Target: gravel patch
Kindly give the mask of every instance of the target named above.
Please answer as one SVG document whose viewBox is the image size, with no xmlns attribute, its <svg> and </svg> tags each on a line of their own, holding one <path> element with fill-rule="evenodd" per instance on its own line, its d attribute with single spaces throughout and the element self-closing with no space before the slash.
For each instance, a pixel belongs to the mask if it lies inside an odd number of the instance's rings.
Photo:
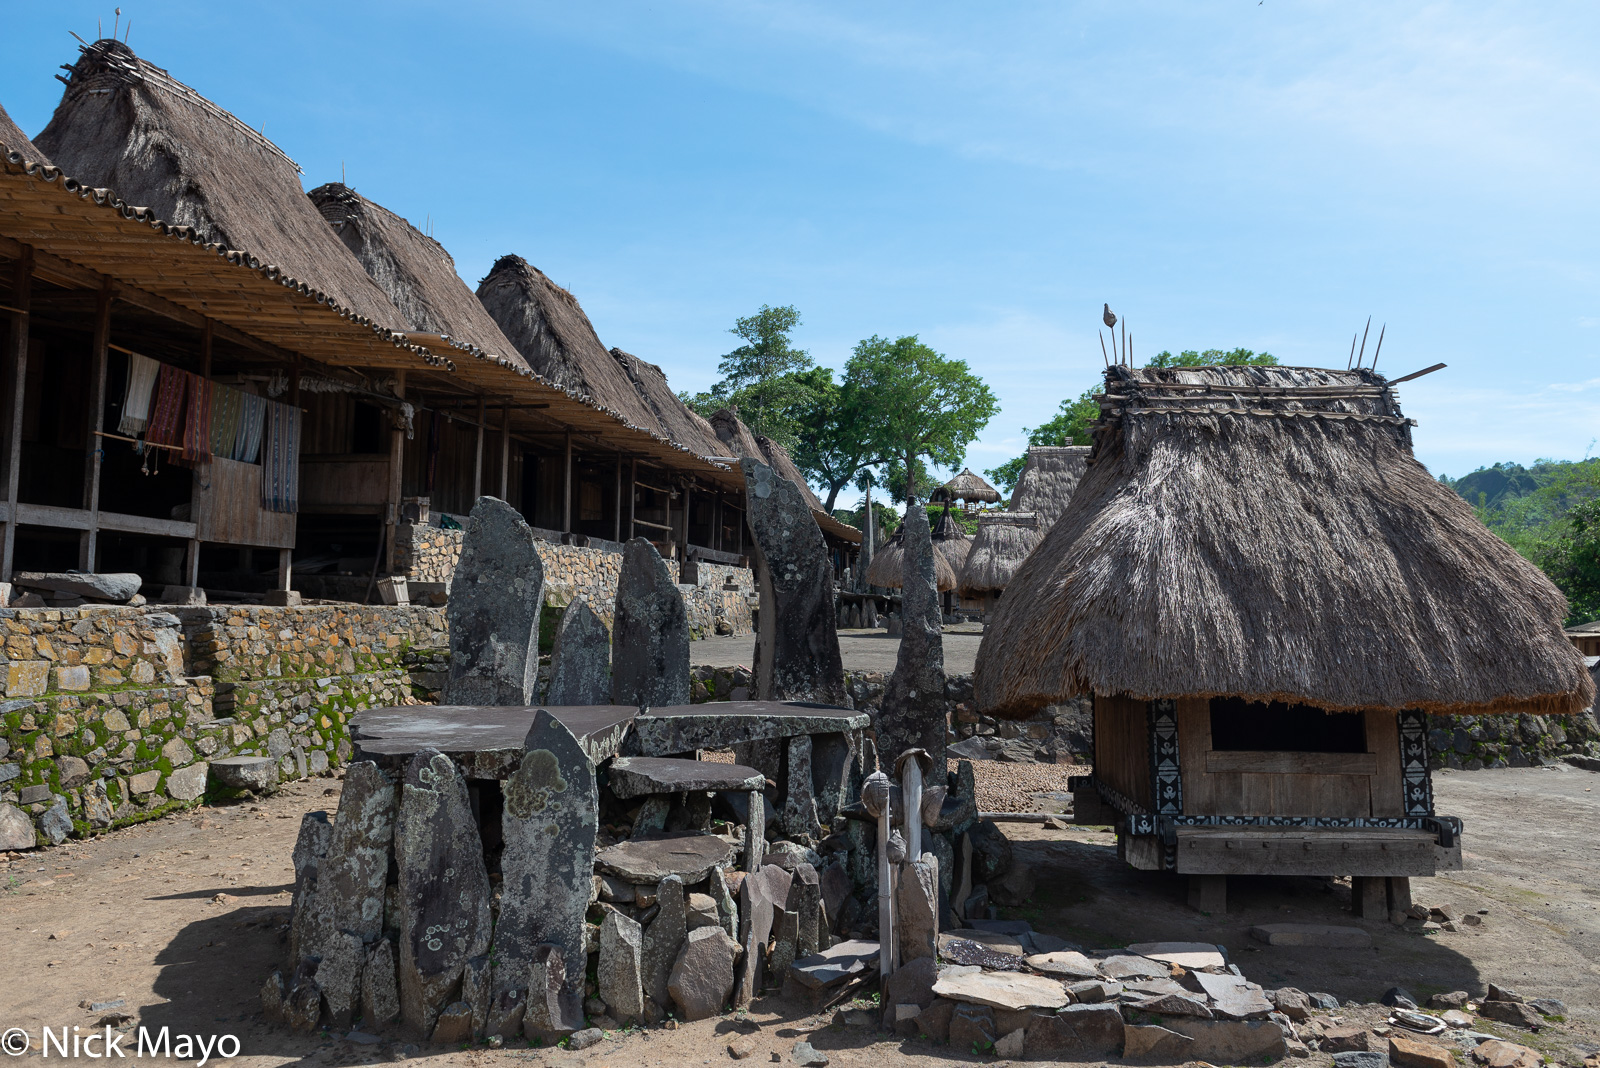
<svg viewBox="0 0 1600 1068">
<path fill-rule="evenodd" d="M 1088 766 L 1053 764 L 1023 764 L 986 760 L 972 762 L 976 786 L 978 809 L 987 812 L 1022 812 L 1041 811 L 1034 794 L 1067 791 L 1069 776 L 1088 773 Z M 956 770 L 957 760 L 947 761 L 952 772 Z"/>
</svg>

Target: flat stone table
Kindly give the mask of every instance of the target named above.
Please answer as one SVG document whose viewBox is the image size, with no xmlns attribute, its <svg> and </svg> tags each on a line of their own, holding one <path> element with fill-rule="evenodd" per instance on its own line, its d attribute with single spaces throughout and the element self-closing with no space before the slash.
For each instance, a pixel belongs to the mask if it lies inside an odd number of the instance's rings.
<svg viewBox="0 0 1600 1068">
<path fill-rule="evenodd" d="M 676 758 L 618 756 L 607 767 L 608 785 L 617 797 L 626 800 L 642 796 L 647 799 L 634 823 L 633 837 L 664 831 L 674 797 L 685 794 L 693 829 L 709 832 L 711 816 L 710 792 L 735 791 L 748 793 L 751 811 L 761 814 L 766 777 L 757 769 L 737 764 Z"/>
<path fill-rule="evenodd" d="M 784 832 L 819 840 L 822 829 L 853 795 L 860 776 L 870 770 L 855 766 L 863 752 L 862 733 L 871 723 L 870 715 L 850 709 L 802 702 L 736 701 L 646 708 L 637 717 L 621 751 L 631 756 L 678 757 L 703 749 L 735 749 L 738 759 L 780 784 L 780 803 L 775 803 Z"/>
<path fill-rule="evenodd" d="M 413 705 L 368 709 L 352 717 L 350 725 L 355 760 L 371 760 L 384 768 L 403 769 L 417 751 L 430 747 L 453 758 L 469 778 L 502 780 L 511 777 L 521 762 L 525 740 L 539 706 L 443 706 Z M 636 706 L 592 705 L 584 706 L 543 706 L 572 732 L 591 761 L 598 765 L 616 754 L 639 710 Z"/>
</svg>

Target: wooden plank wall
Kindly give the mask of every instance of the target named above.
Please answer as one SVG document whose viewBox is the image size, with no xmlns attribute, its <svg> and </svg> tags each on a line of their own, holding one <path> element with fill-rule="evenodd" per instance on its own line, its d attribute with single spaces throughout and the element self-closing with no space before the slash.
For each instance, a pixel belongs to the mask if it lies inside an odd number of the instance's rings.
<svg viewBox="0 0 1600 1068">
<path fill-rule="evenodd" d="M 1402 815 L 1397 718 L 1393 713 L 1370 711 L 1365 714 L 1368 754 L 1231 752 L 1213 757 L 1209 699 L 1178 699 L 1179 742 L 1186 815 L 1219 815 L 1357 817 Z M 1350 774 L 1313 771 L 1320 765 Z"/>
<path fill-rule="evenodd" d="M 197 469 L 192 500 L 196 537 L 204 542 L 257 547 L 292 548 L 295 543 L 297 515 L 266 510 L 261 504 L 261 466 L 215 457 L 209 463 Z"/>
<path fill-rule="evenodd" d="M 1107 697 L 1096 694 L 1093 699 L 1095 742 L 1094 773 L 1098 779 L 1148 810 L 1153 809 L 1153 792 L 1147 703 L 1123 696 Z"/>
</svg>

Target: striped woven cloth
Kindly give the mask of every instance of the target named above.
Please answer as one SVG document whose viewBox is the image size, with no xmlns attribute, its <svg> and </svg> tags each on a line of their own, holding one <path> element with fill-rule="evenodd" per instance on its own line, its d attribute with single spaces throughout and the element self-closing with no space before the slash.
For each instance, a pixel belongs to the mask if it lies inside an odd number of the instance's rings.
<svg viewBox="0 0 1600 1068">
<path fill-rule="evenodd" d="M 183 444 L 184 426 L 183 418 L 189 390 L 188 383 L 189 373 L 171 365 L 161 364 L 154 399 L 145 433 L 146 440 L 151 443 L 176 446 Z"/>
<path fill-rule="evenodd" d="M 212 455 L 232 459 L 238 431 L 238 424 L 243 408 L 243 393 L 227 386 L 215 385 L 212 391 L 211 407 L 210 450 Z"/>
<path fill-rule="evenodd" d="M 259 395 L 241 393 L 242 404 L 235 437 L 230 455 L 232 459 L 247 463 L 255 463 L 260 452 L 267 401 Z"/>
<path fill-rule="evenodd" d="M 298 452 L 301 428 L 301 413 L 298 407 L 268 401 L 261 447 L 262 455 L 262 503 L 264 508 L 271 511 L 292 513 L 298 511 Z"/>
</svg>

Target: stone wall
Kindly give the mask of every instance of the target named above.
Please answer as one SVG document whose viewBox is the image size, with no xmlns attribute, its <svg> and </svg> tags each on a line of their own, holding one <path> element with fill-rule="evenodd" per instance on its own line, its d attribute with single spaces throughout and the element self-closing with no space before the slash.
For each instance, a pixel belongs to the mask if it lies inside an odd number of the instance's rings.
<svg viewBox="0 0 1600 1068">
<path fill-rule="evenodd" d="M 273 757 L 286 777 L 319 773 L 349 758 L 346 721 L 358 709 L 428 699 L 410 676 L 436 666 L 447 654 L 443 609 L 330 605 L 289 608 L 225 607 L 164 609 L 111 606 L 70 609 L 0 609 L 6 700 L 0 704 L 0 804 L 16 805 L 32 818 L 43 840 L 58 842 L 67 836 L 141 821 L 196 802 L 206 792 L 209 761 L 226 756 L 256 754 Z"/>
<path fill-rule="evenodd" d="M 1430 716 L 1429 744 L 1432 766 L 1470 770 L 1505 766 L 1520 767 L 1552 763 L 1569 753 L 1600 757 L 1600 724 L 1592 710 L 1571 716 L 1503 715 L 1483 716 Z"/>
<path fill-rule="evenodd" d="M 547 604 L 561 609 L 581 595 L 610 628 L 622 558 L 620 553 L 608 548 L 568 545 L 540 540 L 535 542 L 545 573 Z M 749 569 L 709 563 L 696 563 L 697 579 L 692 589 L 685 583 L 685 598 L 692 638 L 698 639 L 717 635 L 740 635 L 753 633 L 751 598 L 755 591 L 753 572 Z M 460 556 L 464 531 L 406 524 L 396 530 L 397 562 L 413 581 L 449 582 Z M 679 564 L 668 560 L 668 569 L 679 569 Z"/>
</svg>

